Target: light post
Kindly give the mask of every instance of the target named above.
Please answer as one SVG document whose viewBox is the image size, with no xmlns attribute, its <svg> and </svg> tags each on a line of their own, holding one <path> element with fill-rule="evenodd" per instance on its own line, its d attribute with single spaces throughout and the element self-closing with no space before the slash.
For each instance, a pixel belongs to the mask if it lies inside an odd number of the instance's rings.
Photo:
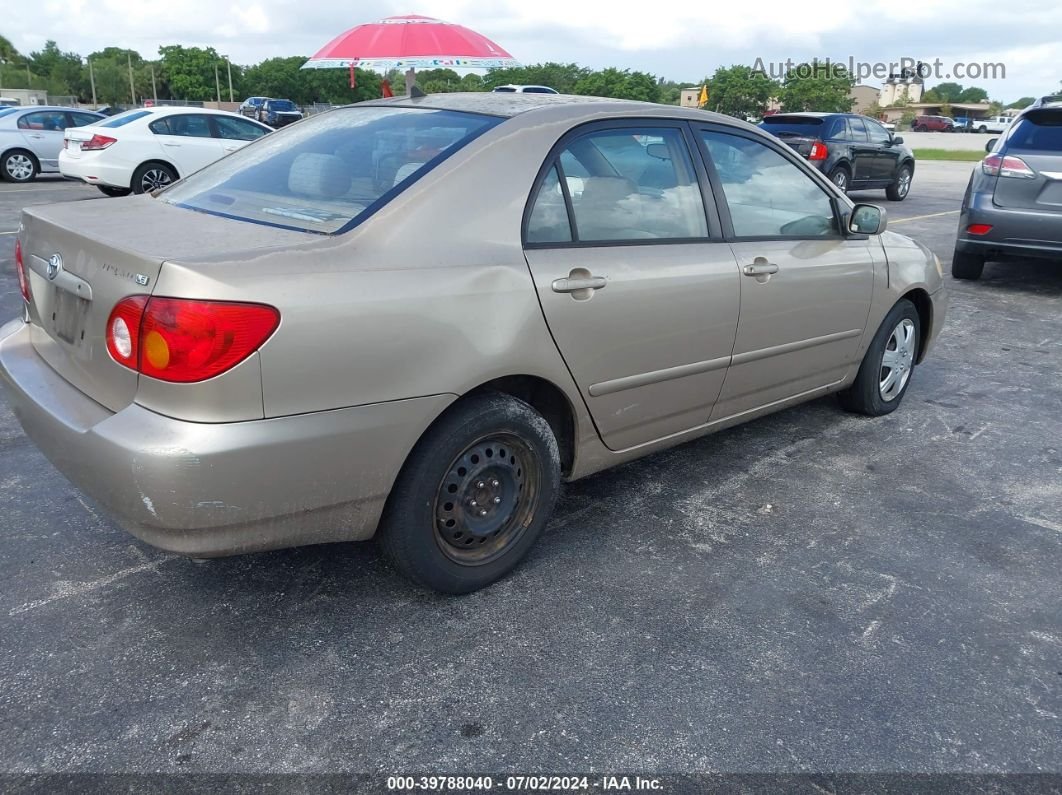
<svg viewBox="0 0 1062 795">
<path fill-rule="evenodd" d="M 215 64 L 215 74 L 216 84 L 217 100 L 219 107 L 221 102 L 220 83 L 218 64 Z"/>
<path fill-rule="evenodd" d="M 231 62 L 228 55 L 222 55 L 225 59 L 227 67 L 228 86 L 229 98 L 230 103 L 234 102 L 234 97 L 231 67 Z"/>
</svg>

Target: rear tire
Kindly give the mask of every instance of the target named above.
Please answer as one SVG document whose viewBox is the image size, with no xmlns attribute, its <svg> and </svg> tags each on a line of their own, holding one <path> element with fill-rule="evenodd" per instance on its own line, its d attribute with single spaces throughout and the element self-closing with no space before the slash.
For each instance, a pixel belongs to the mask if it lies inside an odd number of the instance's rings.
<svg viewBox="0 0 1062 795">
<path fill-rule="evenodd" d="M 890 413 L 898 407 L 910 383 L 921 335 L 919 315 L 914 305 L 906 299 L 901 299 L 889 312 L 874 337 L 865 355 L 853 385 L 837 395 L 844 410 L 869 416 L 882 416 Z"/>
<path fill-rule="evenodd" d="M 982 255 L 973 254 L 955 249 L 953 255 L 951 270 L 953 278 L 965 280 L 979 280 L 982 275 L 985 264 L 985 259 Z"/>
<path fill-rule="evenodd" d="M 913 177 L 913 171 L 910 164 L 903 164 L 898 170 L 894 182 L 886 188 L 886 196 L 891 201 L 901 201 L 905 199 L 909 193 Z"/>
<path fill-rule="evenodd" d="M 100 185 L 95 186 L 105 195 L 109 197 L 122 197 L 130 195 L 132 191 L 128 188 L 124 188 Z"/>
<path fill-rule="evenodd" d="M 158 162 L 149 162 L 141 165 L 134 171 L 131 182 L 131 189 L 133 193 L 138 194 L 149 193 L 155 190 L 165 187 L 178 179 L 176 172 L 168 165 Z"/>
<path fill-rule="evenodd" d="M 464 594 L 483 588 L 511 571 L 530 549 L 552 514 L 560 485 L 560 460 L 557 442 L 549 423 L 529 405 L 510 396 L 491 392 L 464 398 L 448 410 L 423 436 L 408 458 L 390 494 L 377 537 L 382 552 L 399 572 L 418 585 L 445 593 Z"/>
<path fill-rule="evenodd" d="M 841 192 L 846 194 L 850 188 L 851 179 L 851 175 L 847 167 L 842 165 L 834 168 L 829 175 L 830 180 Z"/>
<path fill-rule="evenodd" d="M 5 153 L 0 164 L 0 176 L 7 181 L 17 183 L 26 183 L 32 181 L 39 172 L 39 165 L 36 159 L 30 152 L 20 149 L 15 149 Z"/>
</svg>

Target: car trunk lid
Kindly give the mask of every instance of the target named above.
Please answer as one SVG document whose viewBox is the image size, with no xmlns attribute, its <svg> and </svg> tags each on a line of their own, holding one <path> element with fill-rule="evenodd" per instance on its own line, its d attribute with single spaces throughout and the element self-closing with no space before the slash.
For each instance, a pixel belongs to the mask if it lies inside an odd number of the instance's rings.
<svg viewBox="0 0 1062 795">
<path fill-rule="evenodd" d="M 225 219 L 174 207 L 144 196 L 120 200 L 95 200 L 29 208 L 23 212 L 20 239 L 31 295 L 28 308 L 31 341 L 39 355 L 64 379 L 109 410 L 117 411 L 134 401 L 138 386 L 139 374 L 113 361 L 106 347 L 107 322 L 116 303 L 129 296 L 151 294 L 167 259 L 202 257 L 206 250 L 213 257 L 306 239 L 303 234 Z M 203 240 L 212 241 L 205 250 Z"/>
<path fill-rule="evenodd" d="M 1033 174 L 1029 176 L 997 176 L 993 199 L 997 206 L 1013 209 L 1027 209 L 1045 212 L 1062 213 L 1062 109 L 1046 109 L 1030 112 L 1024 116 L 1006 139 L 1001 155 L 1019 158 Z"/>
</svg>

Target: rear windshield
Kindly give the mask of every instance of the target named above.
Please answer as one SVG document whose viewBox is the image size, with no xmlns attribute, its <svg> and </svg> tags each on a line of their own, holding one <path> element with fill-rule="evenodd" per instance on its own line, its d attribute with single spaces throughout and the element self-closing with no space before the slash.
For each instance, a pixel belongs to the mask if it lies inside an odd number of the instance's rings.
<svg viewBox="0 0 1062 795">
<path fill-rule="evenodd" d="M 105 121 L 97 122 L 94 126 L 113 128 L 120 127 L 145 116 L 151 115 L 151 111 L 145 110 L 129 110 L 111 117 Z"/>
<path fill-rule="evenodd" d="M 1062 152 L 1062 110 L 1053 110 L 1031 111 L 1015 125 L 1006 141 L 1008 149 L 1017 149 L 1028 151 Z"/>
<path fill-rule="evenodd" d="M 798 135 L 802 136 L 813 135 L 818 135 L 824 122 L 823 118 L 811 117 L 774 116 L 763 119 L 759 126 L 775 135 Z"/>
<path fill-rule="evenodd" d="M 478 135 L 503 120 L 497 117 L 443 110 L 387 107 L 349 107 L 323 113 L 264 137 L 183 180 L 161 194 L 160 199 L 174 205 L 237 219 L 326 234 L 345 231 L 389 201 L 392 197 Z"/>
</svg>

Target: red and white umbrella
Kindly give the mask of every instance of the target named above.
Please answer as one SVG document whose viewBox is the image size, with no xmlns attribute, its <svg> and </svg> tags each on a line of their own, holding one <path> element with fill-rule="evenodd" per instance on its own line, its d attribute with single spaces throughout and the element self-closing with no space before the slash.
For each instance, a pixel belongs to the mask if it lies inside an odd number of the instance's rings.
<svg viewBox="0 0 1062 795">
<path fill-rule="evenodd" d="M 407 15 L 386 18 L 373 23 L 359 25 L 337 36 L 307 61 L 302 68 L 336 68 L 355 67 L 377 71 L 444 68 L 459 68 L 478 69 L 515 66 L 519 63 L 504 49 L 486 37 L 460 25 L 418 15 Z"/>
</svg>

